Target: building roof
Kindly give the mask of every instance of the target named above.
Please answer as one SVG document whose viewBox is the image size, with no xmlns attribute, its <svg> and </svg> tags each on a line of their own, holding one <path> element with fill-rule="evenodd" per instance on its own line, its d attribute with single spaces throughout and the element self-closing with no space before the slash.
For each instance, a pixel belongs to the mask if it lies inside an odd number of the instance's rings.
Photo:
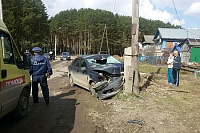
<svg viewBox="0 0 200 133">
<path fill-rule="evenodd" d="M 180 43 L 181 46 L 187 42 L 188 42 L 188 45 L 192 46 L 196 46 L 200 47 L 200 39 L 191 39 L 190 38 L 186 39 L 181 45 Z"/>
<path fill-rule="evenodd" d="M 152 35 L 144 35 L 144 42 L 142 43 L 147 43 L 151 44 L 155 42 L 153 40 L 154 36 Z"/>
<path fill-rule="evenodd" d="M 200 29 L 180 29 L 164 28 L 158 28 L 158 29 L 154 37 L 155 40 L 158 36 L 159 34 L 162 38 L 167 39 L 185 39 L 187 38 L 200 39 Z"/>
</svg>

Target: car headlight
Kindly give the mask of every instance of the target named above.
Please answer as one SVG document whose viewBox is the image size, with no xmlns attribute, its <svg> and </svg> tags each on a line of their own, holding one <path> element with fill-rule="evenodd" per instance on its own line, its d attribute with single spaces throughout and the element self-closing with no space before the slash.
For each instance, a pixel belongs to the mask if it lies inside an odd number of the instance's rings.
<svg viewBox="0 0 200 133">
<path fill-rule="evenodd" d="M 99 73 L 99 79 L 103 79 L 104 77 L 103 73 Z"/>
</svg>

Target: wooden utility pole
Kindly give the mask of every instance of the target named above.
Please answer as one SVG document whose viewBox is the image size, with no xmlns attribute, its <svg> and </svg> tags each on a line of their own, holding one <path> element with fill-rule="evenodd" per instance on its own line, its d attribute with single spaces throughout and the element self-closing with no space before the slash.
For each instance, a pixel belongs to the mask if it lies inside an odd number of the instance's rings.
<svg viewBox="0 0 200 133">
<path fill-rule="evenodd" d="M 134 93 L 138 95 L 139 93 L 139 73 L 138 66 L 139 68 L 138 57 L 138 38 L 139 22 L 139 0 L 132 0 L 132 64 L 131 62 L 133 69 L 133 83 L 132 88 Z"/>
<path fill-rule="evenodd" d="M 107 54 L 110 54 L 110 50 L 108 45 L 108 41 L 107 30 L 107 26 L 105 25 L 103 34 L 101 42 L 100 51 L 99 53 L 103 52 L 101 51 L 103 43 L 104 38 L 104 34 L 106 34 L 106 39 L 107 43 L 106 41 L 107 45 Z M 104 50 L 104 52 L 105 52 L 105 51 Z"/>
<path fill-rule="evenodd" d="M 2 0 L 0 0 L 0 18 L 3 22 L 3 11 L 2 4 Z"/>
</svg>

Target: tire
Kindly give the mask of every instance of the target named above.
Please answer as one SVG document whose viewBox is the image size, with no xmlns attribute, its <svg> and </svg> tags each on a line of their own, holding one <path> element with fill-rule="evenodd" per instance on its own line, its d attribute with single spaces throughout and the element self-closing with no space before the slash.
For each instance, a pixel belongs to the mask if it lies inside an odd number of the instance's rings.
<svg viewBox="0 0 200 133">
<path fill-rule="evenodd" d="M 92 96 L 97 97 L 98 97 L 97 93 L 96 92 L 93 88 L 93 86 L 96 84 L 93 82 L 89 84 L 89 89 L 92 95 Z"/>
<path fill-rule="evenodd" d="M 29 98 L 29 94 L 27 90 L 25 89 L 23 89 L 20 95 L 19 100 L 17 106 L 15 110 L 15 117 L 20 118 L 24 117 L 27 113 L 28 112 Z"/>
<path fill-rule="evenodd" d="M 73 79 L 72 75 L 70 75 L 69 78 L 70 86 L 73 87 L 75 85 Z"/>
</svg>

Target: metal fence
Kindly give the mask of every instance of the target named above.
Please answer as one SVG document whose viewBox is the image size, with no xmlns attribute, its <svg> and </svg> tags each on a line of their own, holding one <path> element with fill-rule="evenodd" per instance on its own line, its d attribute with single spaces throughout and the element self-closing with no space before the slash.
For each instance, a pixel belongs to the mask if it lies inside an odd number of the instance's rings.
<svg viewBox="0 0 200 133">
<path fill-rule="evenodd" d="M 154 56 L 139 56 L 138 58 L 139 62 L 147 63 L 155 65 L 166 65 L 167 63 L 167 61 L 168 57 Z"/>
</svg>

